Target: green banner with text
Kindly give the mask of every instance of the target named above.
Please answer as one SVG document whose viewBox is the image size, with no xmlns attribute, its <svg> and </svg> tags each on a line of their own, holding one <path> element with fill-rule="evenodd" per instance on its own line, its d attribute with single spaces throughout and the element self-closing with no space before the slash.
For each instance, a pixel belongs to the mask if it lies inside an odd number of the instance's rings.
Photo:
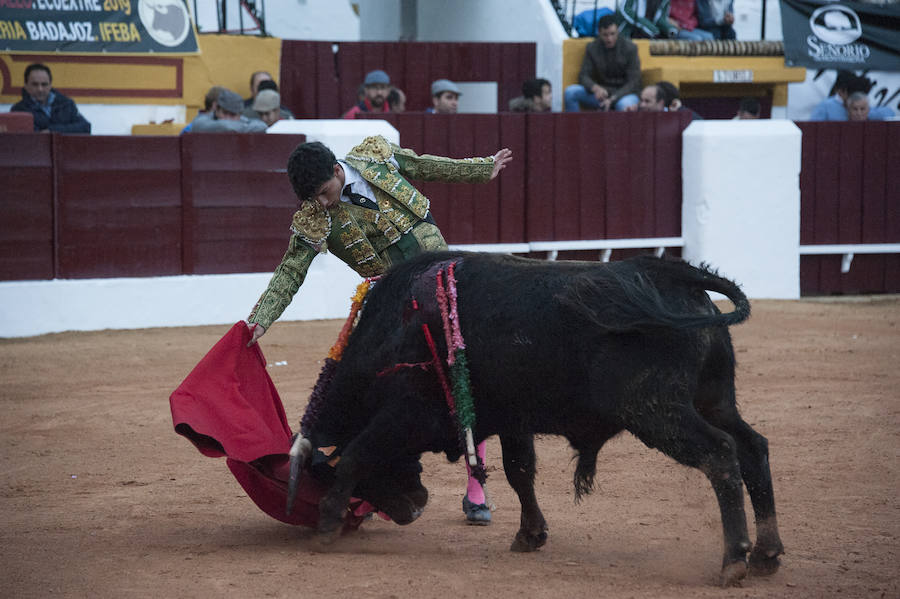
<svg viewBox="0 0 900 599">
<path fill-rule="evenodd" d="M 189 54 L 198 52 L 198 44 L 187 6 L 183 0 L 0 0 L 0 51 L 34 53 L 43 52 L 66 53 Z"/>
</svg>

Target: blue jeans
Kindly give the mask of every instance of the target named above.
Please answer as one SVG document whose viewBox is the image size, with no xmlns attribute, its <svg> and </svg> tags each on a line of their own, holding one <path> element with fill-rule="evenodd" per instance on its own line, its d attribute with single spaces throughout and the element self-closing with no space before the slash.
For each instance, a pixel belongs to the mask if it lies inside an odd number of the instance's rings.
<svg viewBox="0 0 900 599">
<path fill-rule="evenodd" d="M 691 41 L 706 41 L 714 39 L 714 35 L 711 33 L 702 29 L 696 28 L 694 30 L 690 31 L 680 28 L 675 39 Z"/>
<path fill-rule="evenodd" d="M 592 93 L 579 84 L 573 84 L 566 88 L 564 94 L 564 103 L 566 112 L 578 112 L 582 106 L 595 110 L 599 110 L 599 102 Z M 638 104 L 640 100 L 636 94 L 627 94 L 617 100 L 613 108 L 617 111 L 624 111 L 627 107 Z"/>
<path fill-rule="evenodd" d="M 736 33 L 732 26 L 733 25 L 716 25 L 711 27 L 707 27 L 707 30 L 712 34 L 714 39 L 721 40 L 736 40 Z"/>
</svg>

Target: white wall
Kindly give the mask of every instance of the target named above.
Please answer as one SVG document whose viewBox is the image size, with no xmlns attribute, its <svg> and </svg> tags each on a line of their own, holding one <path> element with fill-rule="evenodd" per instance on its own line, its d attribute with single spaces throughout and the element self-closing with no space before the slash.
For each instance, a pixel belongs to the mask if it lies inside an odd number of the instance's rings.
<svg viewBox="0 0 900 599">
<path fill-rule="evenodd" d="M 682 218 L 683 258 L 695 264 L 706 262 L 741 284 L 747 296 L 753 298 L 799 298 L 800 162 L 802 133 L 793 122 L 781 120 L 740 121 L 730 120 L 693 121 L 684 133 L 682 168 L 683 190 Z"/>
<path fill-rule="evenodd" d="M 0 337 L 18 337 L 73 330 L 92 330 L 230 324 L 246 318 L 268 283 L 272 273 L 248 274 L 71 280 L 1 282 L 0 287 Z M 332 254 L 317 256 L 310 268 L 306 281 L 282 317 L 283 320 L 304 320 L 347 317 L 352 296 L 361 278 Z"/>
<path fill-rule="evenodd" d="M 567 37 L 548 0 L 463 0 L 445 1 L 433 0 L 417 2 L 416 41 L 501 42 L 537 42 L 536 76 L 550 80 L 554 90 L 554 111 L 561 111 L 562 95 L 562 41 Z M 363 41 L 385 41 L 398 40 L 400 33 L 401 10 L 399 0 L 361 0 L 360 5 L 360 34 Z"/>
<path fill-rule="evenodd" d="M 359 41 L 359 18 L 354 11 L 352 3 L 346 0 L 263 0 L 265 23 L 267 32 L 270 36 L 288 39 L 327 41 Z M 216 4 L 221 0 L 196 0 L 197 8 L 197 27 L 200 32 L 217 32 L 218 25 Z M 237 30 L 239 26 L 238 15 L 238 0 L 225 0 L 227 15 L 227 25 L 229 30 Z M 252 24 L 249 14 L 244 12 L 244 28 L 250 28 Z M 194 0 L 186 0 L 193 12 Z"/>
</svg>

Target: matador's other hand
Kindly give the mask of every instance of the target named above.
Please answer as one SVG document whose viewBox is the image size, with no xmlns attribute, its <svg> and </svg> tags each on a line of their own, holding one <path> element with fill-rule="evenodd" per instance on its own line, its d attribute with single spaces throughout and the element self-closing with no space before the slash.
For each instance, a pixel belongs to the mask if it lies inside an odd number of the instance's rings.
<svg viewBox="0 0 900 599">
<path fill-rule="evenodd" d="M 262 326 L 257 323 L 252 324 L 248 323 L 249 328 L 250 326 L 251 337 L 250 341 L 247 343 L 247 347 L 249 347 L 256 343 L 266 332 L 266 328 Z"/>
<path fill-rule="evenodd" d="M 494 167 L 491 176 L 491 180 L 497 177 L 499 173 L 512 159 L 512 151 L 507 148 L 505 148 L 498 151 L 494 156 Z"/>
</svg>

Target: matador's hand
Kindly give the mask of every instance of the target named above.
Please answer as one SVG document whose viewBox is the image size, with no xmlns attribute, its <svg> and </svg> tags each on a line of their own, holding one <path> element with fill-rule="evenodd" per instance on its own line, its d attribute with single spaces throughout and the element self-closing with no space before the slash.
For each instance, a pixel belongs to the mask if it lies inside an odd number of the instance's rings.
<svg viewBox="0 0 900 599">
<path fill-rule="evenodd" d="M 249 328 L 250 326 L 251 337 L 250 341 L 247 343 L 247 347 L 249 347 L 256 343 L 266 332 L 266 328 L 258 324 L 252 324 L 248 323 Z"/>
<path fill-rule="evenodd" d="M 494 156 L 494 167 L 491 176 L 491 180 L 497 177 L 499 173 L 512 159 L 512 151 L 507 148 L 505 148 L 498 151 Z"/>
</svg>

